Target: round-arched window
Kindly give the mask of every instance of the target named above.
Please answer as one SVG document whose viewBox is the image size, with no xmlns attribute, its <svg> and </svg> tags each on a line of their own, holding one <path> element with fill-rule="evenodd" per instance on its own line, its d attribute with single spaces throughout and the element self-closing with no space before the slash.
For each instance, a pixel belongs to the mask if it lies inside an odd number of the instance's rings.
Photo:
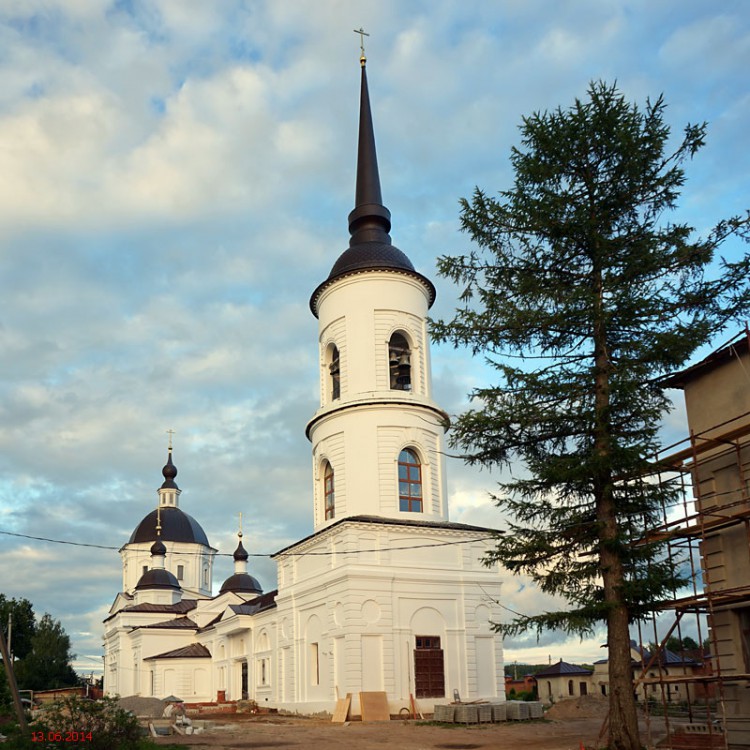
<svg viewBox="0 0 750 750">
<path fill-rule="evenodd" d="M 334 474 L 333 468 L 329 462 L 326 461 L 324 471 L 324 496 L 325 518 L 326 520 L 335 518 L 335 497 Z"/>
<path fill-rule="evenodd" d="M 422 512 L 423 508 L 422 501 L 422 483 L 421 464 L 417 455 L 412 449 L 406 448 L 399 453 L 398 468 L 399 494 L 399 510 L 410 512 Z"/>
</svg>

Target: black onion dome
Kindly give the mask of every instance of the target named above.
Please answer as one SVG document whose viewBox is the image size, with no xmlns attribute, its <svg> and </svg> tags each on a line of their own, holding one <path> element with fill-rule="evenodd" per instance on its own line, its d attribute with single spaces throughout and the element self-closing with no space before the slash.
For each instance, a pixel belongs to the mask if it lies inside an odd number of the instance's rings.
<svg viewBox="0 0 750 750">
<path fill-rule="evenodd" d="M 327 279 L 316 288 L 310 299 L 310 307 L 316 318 L 318 299 L 325 288 L 341 277 L 370 270 L 384 270 L 406 273 L 421 281 L 428 291 L 430 307 L 433 303 L 437 294 L 431 281 L 416 271 L 407 256 L 390 242 L 391 214 L 382 202 L 382 198 L 366 71 L 363 59 L 362 66 L 355 206 L 349 216 L 350 245 L 335 262 Z"/>
<path fill-rule="evenodd" d="M 250 558 L 244 547 L 241 541 L 239 541 L 238 546 L 234 552 L 233 557 L 235 561 L 240 561 L 245 562 Z"/>
<path fill-rule="evenodd" d="M 206 534 L 198 522 L 188 514 L 176 507 L 166 507 L 160 508 L 161 532 L 162 541 L 195 543 L 210 547 Z M 140 522 L 131 535 L 128 543 L 143 543 L 156 541 L 157 510 L 155 508 Z"/>
<path fill-rule="evenodd" d="M 227 578 L 220 589 L 220 595 L 227 592 L 242 593 L 262 594 L 262 589 L 258 581 L 253 577 L 246 573 L 236 573 Z"/>
<path fill-rule="evenodd" d="M 168 459 L 166 465 L 163 467 L 162 472 L 164 478 L 164 482 L 161 486 L 162 489 L 179 489 L 174 480 L 178 472 L 177 468 L 173 465 L 171 449 L 168 454 Z"/>
<path fill-rule="evenodd" d="M 136 590 L 155 589 L 165 589 L 180 590 L 181 588 L 177 579 L 172 573 L 165 569 L 151 569 L 142 575 L 136 586 Z"/>
<path fill-rule="evenodd" d="M 150 552 L 152 556 L 161 556 L 166 555 L 167 550 L 161 539 L 157 539 L 151 547 Z"/>
</svg>

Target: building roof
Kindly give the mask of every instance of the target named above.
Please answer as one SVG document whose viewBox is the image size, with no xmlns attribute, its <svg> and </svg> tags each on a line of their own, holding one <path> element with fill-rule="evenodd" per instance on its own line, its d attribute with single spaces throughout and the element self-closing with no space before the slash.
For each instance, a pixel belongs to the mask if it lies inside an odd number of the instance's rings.
<svg viewBox="0 0 750 750">
<path fill-rule="evenodd" d="M 715 367 L 748 352 L 749 344 L 747 332 L 741 332 L 727 343 L 714 351 L 702 360 L 684 369 L 669 375 L 660 381 L 663 386 L 682 389 L 692 380 L 701 376 Z"/>
<path fill-rule="evenodd" d="M 252 615 L 276 606 L 275 600 L 278 590 L 274 590 L 242 604 L 232 605 L 228 606 L 235 614 L 244 615 Z"/>
<path fill-rule="evenodd" d="M 204 531 L 200 525 L 194 518 L 177 507 L 160 507 L 159 511 L 161 526 L 161 541 L 195 543 L 210 547 L 208 539 Z M 128 543 L 144 543 L 156 541 L 157 510 L 155 509 L 144 517 L 131 534 Z"/>
<path fill-rule="evenodd" d="M 159 659 L 174 658 L 211 658 L 211 653 L 206 647 L 201 644 L 191 644 L 186 646 L 156 655 L 145 657 L 144 661 Z"/>
<path fill-rule="evenodd" d="M 458 531 L 473 531 L 488 534 L 503 533 L 494 529 L 455 522 L 412 519 L 388 518 L 380 516 L 358 515 L 344 517 L 329 526 L 317 531 L 290 545 L 278 551 L 270 556 L 273 558 L 310 540 L 327 532 L 331 529 L 346 523 L 361 523 L 381 525 L 407 527 L 432 528 L 437 530 Z"/>
<path fill-rule="evenodd" d="M 658 663 L 664 666 L 699 666 L 699 662 L 687 655 L 688 654 L 683 655 L 665 648 L 660 651 L 658 659 Z M 650 652 L 647 657 L 650 658 L 652 654 Z"/>
<path fill-rule="evenodd" d="M 167 620 L 156 623 L 137 626 L 135 629 L 190 629 L 197 630 L 198 626 L 194 621 L 187 617 L 183 616 L 169 620 Z"/>
<path fill-rule="evenodd" d="M 173 604 L 165 604 L 143 603 L 125 607 L 112 614 L 103 621 L 106 622 L 123 612 L 158 613 L 185 613 L 197 608 L 197 601 L 193 599 L 183 599 Z"/>
<path fill-rule="evenodd" d="M 389 210 L 383 205 L 365 63 L 363 57 L 362 62 L 355 207 L 349 216 L 350 245 L 335 262 L 327 279 L 316 288 L 310 299 L 310 308 L 317 318 L 317 302 L 325 288 L 338 279 L 356 273 L 377 270 L 405 273 L 419 280 L 427 289 L 430 307 L 435 299 L 435 288 L 431 281 L 417 272 L 406 255 L 392 244 L 389 233 L 391 228 L 391 216 Z"/>
<path fill-rule="evenodd" d="M 565 662 L 561 660 L 560 661 L 535 674 L 535 678 L 543 677 L 562 676 L 585 675 L 591 675 L 593 671 L 587 668 Z"/>
</svg>

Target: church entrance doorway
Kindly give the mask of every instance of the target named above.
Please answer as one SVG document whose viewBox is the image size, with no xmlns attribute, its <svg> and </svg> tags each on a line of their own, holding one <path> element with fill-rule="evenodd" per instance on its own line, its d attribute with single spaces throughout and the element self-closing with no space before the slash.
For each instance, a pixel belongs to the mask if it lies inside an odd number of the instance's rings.
<svg viewBox="0 0 750 750">
<path fill-rule="evenodd" d="M 248 664 L 246 660 L 241 663 L 241 700 L 248 700 L 249 696 L 248 685 Z"/>
<path fill-rule="evenodd" d="M 440 636 L 416 636 L 416 647 L 414 651 L 415 693 L 416 698 L 437 698 L 445 696 L 444 666 L 444 653 L 441 647 Z"/>
</svg>

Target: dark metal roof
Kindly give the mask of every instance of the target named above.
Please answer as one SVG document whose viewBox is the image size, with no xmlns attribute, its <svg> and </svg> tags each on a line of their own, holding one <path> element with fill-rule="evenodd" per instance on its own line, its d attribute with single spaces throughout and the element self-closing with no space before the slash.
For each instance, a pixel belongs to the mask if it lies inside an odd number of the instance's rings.
<svg viewBox="0 0 750 750">
<path fill-rule="evenodd" d="M 494 529 L 447 521 L 414 520 L 387 518 L 379 516 L 357 515 L 342 518 L 329 526 L 314 533 L 278 551 L 270 556 L 273 558 L 307 541 L 323 534 L 333 528 L 346 523 L 363 523 L 407 527 L 429 528 L 452 531 L 474 531 L 489 534 L 504 533 Z"/>
<path fill-rule="evenodd" d="M 166 506 L 160 509 L 161 541 L 196 543 L 210 547 L 208 539 L 200 524 L 191 516 L 179 508 Z M 157 540 L 156 526 L 157 522 L 157 510 L 155 509 L 143 518 L 131 535 L 128 543 L 137 543 L 152 542 Z"/>
<path fill-rule="evenodd" d="M 157 589 L 162 589 L 181 590 L 179 582 L 175 576 L 168 570 L 161 568 L 152 568 L 142 575 L 136 586 L 136 590 Z"/>
<path fill-rule="evenodd" d="M 362 65 L 355 207 L 349 216 L 350 245 L 335 262 L 327 279 L 316 288 L 310 299 L 310 309 L 316 317 L 318 300 L 323 290 L 337 279 L 355 273 L 373 270 L 385 270 L 406 273 L 422 282 L 428 293 L 430 306 L 434 303 L 436 292 L 431 281 L 417 272 L 406 255 L 392 244 L 390 235 L 391 217 L 389 210 L 383 205 L 366 71 L 364 61 Z"/>
<path fill-rule="evenodd" d="M 348 248 L 336 261 L 329 275 L 329 279 L 336 278 L 357 271 L 374 269 L 394 269 L 416 273 L 412 263 L 402 251 L 391 244 L 379 242 L 367 242 Z"/>
<path fill-rule="evenodd" d="M 592 675 L 592 670 L 576 665 L 571 664 L 563 661 L 559 661 L 543 670 L 536 673 L 534 677 L 538 678 L 540 677 L 584 675 Z"/>
<path fill-rule="evenodd" d="M 174 604 L 162 604 L 144 603 L 127 607 L 122 611 L 135 612 L 164 612 L 185 613 L 194 609 L 197 607 L 197 600 L 184 599 Z"/>
<path fill-rule="evenodd" d="M 185 629 L 198 630 L 199 626 L 189 618 L 184 616 L 156 623 L 138 626 L 136 629 Z"/>
<path fill-rule="evenodd" d="M 143 661 L 168 658 L 211 658 L 211 653 L 206 647 L 201 644 L 190 644 L 190 645 L 152 656 L 146 657 Z"/>
<path fill-rule="evenodd" d="M 276 607 L 275 599 L 279 590 L 273 590 L 242 604 L 234 605 L 229 605 L 229 609 L 236 615 L 253 615 L 266 610 Z M 200 629 L 201 633 L 211 628 L 219 621 L 223 619 L 225 612 L 222 613 L 209 622 Z"/>
<path fill-rule="evenodd" d="M 107 622 L 117 616 L 122 612 L 172 613 L 185 613 L 194 609 L 197 607 L 197 601 L 190 599 L 184 599 L 174 604 L 163 604 L 143 603 L 135 605 L 127 606 L 108 616 L 103 622 Z M 131 595 L 123 594 L 127 599 L 133 599 Z"/>
<path fill-rule="evenodd" d="M 236 605 L 230 605 L 230 609 L 236 614 L 241 615 L 252 615 L 276 606 L 275 600 L 278 590 L 274 590 L 242 604 Z"/>
<path fill-rule="evenodd" d="M 257 580 L 247 573 L 235 573 L 225 580 L 220 590 L 220 595 L 227 592 L 244 593 L 251 593 L 262 594 L 262 588 Z"/>
</svg>

